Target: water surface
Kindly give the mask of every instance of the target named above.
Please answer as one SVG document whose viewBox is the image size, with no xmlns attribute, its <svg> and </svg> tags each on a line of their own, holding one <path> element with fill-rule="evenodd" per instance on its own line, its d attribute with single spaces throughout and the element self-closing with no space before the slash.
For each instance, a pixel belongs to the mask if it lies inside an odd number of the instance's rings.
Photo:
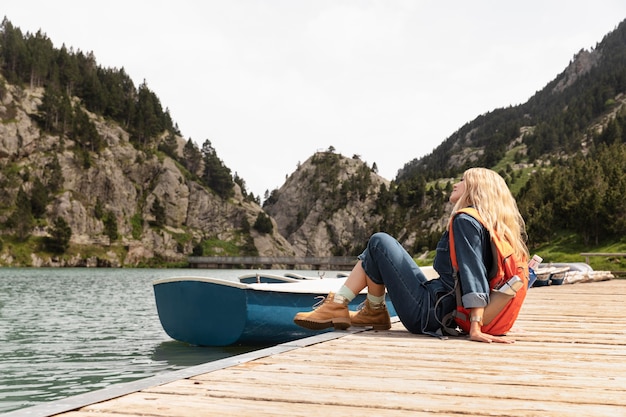
<svg viewBox="0 0 626 417">
<path fill-rule="evenodd" d="M 151 282 L 158 278 L 185 275 L 233 278 L 246 271 L 224 270 L 186 270 L 61 268 L 0 268 L 0 413 L 31 406 L 103 388 L 112 384 L 136 380 L 254 350 L 259 347 L 196 347 L 174 341 L 163 331 L 158 318 Z"/>
</svg>

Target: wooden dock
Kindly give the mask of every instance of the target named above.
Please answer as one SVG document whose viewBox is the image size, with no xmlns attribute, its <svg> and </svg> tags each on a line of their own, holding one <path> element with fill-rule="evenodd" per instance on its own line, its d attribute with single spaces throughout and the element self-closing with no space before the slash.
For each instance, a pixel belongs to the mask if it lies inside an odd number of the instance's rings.
<svg viewBox="0 0 626 417">
<path fill-rule="evenodd" d="M 174 374 L 170 381 L 148 381 L 152 385 L 130 393 L 57 414 L 64 417 L 195 416 L 231 415 L 236 416 L 317 416 L 341 415 L 400 416 L 465 415 L 498 416 L 626 416 L 626 280 L 616 279 L 610 281 L 532 288 L 511 336 L 517 342 L 510 345 L 474 343 L 464 338 L 440 339 L 409 334 L 398 321 L 389 331 L 366 330 L 328 333 L 229 359 L 188 369 L 186 375 Z"/>
</svg>

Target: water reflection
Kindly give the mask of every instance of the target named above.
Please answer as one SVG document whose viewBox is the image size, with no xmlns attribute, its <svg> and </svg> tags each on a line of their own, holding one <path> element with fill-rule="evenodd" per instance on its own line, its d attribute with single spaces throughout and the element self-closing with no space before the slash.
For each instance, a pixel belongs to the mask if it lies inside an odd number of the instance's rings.
<svg viewBox="0 0 626 417">
<path fill-rule="evenodd" d="M 250 352 L 264 348 L 265 346 L 236 346 L 214 347 L 203 347 L 190 345 L 185 343 L 171 340 L 160 343 L 155 349 L 152 355 L 152 360 L 159 362 L 164 362 L 173 367 L 184 368 L 222 359 Z"/>
</svg>

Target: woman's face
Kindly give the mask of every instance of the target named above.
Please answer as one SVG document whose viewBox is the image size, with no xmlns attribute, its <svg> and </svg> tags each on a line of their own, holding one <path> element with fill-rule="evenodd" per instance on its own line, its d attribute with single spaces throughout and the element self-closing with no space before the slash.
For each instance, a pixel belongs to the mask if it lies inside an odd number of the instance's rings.
<svg viewBox="0 0 626 417">
<path fill-rule="evenodd" d="M 458 201 L 465 191 L 465 183 L 463 179 L 463 178 L 453 186 L 453 189 L 451 195 L 450 193 L 449 201 L 454 204 Z"/>
</svg>

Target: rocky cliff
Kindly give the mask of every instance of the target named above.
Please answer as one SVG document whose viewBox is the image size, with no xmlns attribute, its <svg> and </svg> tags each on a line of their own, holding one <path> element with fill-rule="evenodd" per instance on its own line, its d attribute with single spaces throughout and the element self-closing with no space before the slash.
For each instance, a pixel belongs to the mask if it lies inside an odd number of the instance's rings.
<svg viewBox="0 0 626 417">
<path fill-rule="evenodd" d="M 368 167 L 357 155 L 350 159 L 331 151 L 318 152 L 298 167 L 281 188 L 275 191 L 264 205 L 265 210 L 276 220 L 279 231 L 290 243 L 299 256 L 344 256 L 357 254 L 365 245 L 369 237 L 381 220 L 381 215 L 375 213 L 381 186 L 389 188 L 389 181 L 376 174 L 375 169 Z"/>
<path fill-rule="evenodd" d="M 208 241 L 225 241 L 235 248 L 232 254 L 293 255 L 292 247 L 277 231 L 277 226 L 270 233 L 260 233 L 251 226 L 263 210 L 257 203 L 245 198 L 236 184 L 233 198 L 223 199 L 199 182 L 176 161 L 162 152 L 139 150 L 130 143 L 128 133 L 116 124 L 87 112 L 104 144 L 99 151 L 87 153 L 69 138 L 45 133 L 36 122 L 44 90 L 12 86 L 0 77 L 0 83 L 4 84 L 0 105 L 0 214 L 2 245 L 0 264 L 44 266 L 108 265 L 115 266 L 149 264 L 155 260 L 169 262 L 184 262 L 196 247 L 206 247 Z M 48 189 L 44 213 L 31 224 L 32 228 L 18 239 L 11 220 L 19 209 L 18 198 L 21 192 L 33 197 L 39 183 Z M 49 235 L 51 226 L 57 218 L 63 218 L 71 230 L 70 247 L 62 256 L 48 253 L 41 246 L 41 240 Z M 162 222 L 155 227 L 155 200 L 163 216 Z M 214 245 L 207 254 L 220 254 L 220 245 Z M 185 141 L 178 136 L 178 153 L 182 152 Z M 111 223 L 118 234 L 110 232 Z"/>
</svg>

